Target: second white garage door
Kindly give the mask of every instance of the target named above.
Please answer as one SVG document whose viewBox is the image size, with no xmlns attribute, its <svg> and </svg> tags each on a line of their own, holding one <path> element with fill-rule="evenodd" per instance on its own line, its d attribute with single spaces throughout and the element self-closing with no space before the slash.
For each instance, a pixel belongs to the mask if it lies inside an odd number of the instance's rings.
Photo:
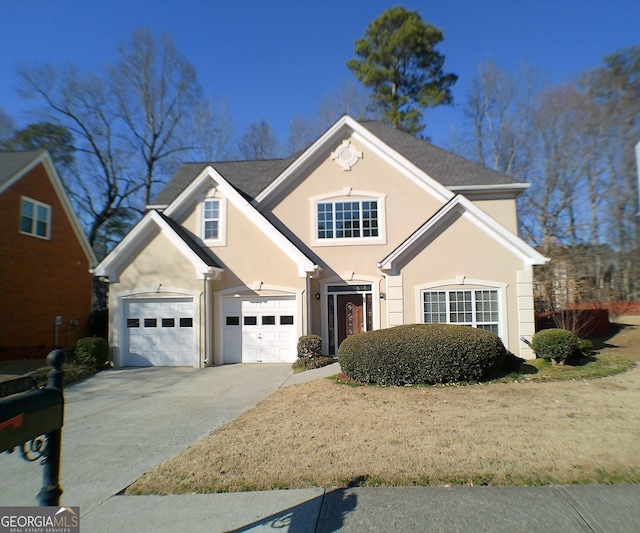
<svg viewBox="0 0 640 533">
<path fill-rule="evenodd" d="M 296 324 L 295 297 L 280 297 L 278 298 L 227 298 L 224 305 L 223 330 L 224 341 L 223 346 L 225 363 L 244 362 L 293 362 L 296 358 Z"/>
</svg>

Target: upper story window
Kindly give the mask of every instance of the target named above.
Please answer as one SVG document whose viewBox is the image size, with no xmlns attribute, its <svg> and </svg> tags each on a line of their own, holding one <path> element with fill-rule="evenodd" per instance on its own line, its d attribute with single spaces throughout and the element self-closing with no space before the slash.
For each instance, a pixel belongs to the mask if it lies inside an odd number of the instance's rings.
<svg viewBox="0 0 640 533">
<path fill-rule="evenodd" d="M 50 239 L 51 233 L 51 214 L 52 210 L 51 206 L 29 198 L 23 197 L 21 201 L 20 232 L 26 234 L 45 239 Z"/>
<path fill-rule="evenodd" d="M 315 201 L 315 243 L 319 245 L 358 244 L 376 244 L 383 243 L 385 239 L 383 210 L 384 202 L 383 198 L 349 198 L 344 200 L 344 196 L 339 199 L 322 198 Z"/>
<path fill-rule="evenodd" d="M 379 237 L 378 204 L 376 200 L 370 201 L 324 202 L 317 204 L 318 214 L 318 239 L 334 239 L 369 237 Z"/>
<path fill-rule="evenodd" d="M 226 243 L 226 229 L 225 225 L 226 213 L 226 200 L 223 198 L 206 198 L 201 205 L 202 233 L 202 237 L 206 244 L 214 246 L 224 246 Z"/>
<path fill-rule="evenodd" d="M 216 240 L 219 238 L 220 220 L 220 201 L 217 199 L 213 200 L 205 200 L 203 210 L 204 236 L 205 240 L 211 239 Z"/>
</svg>

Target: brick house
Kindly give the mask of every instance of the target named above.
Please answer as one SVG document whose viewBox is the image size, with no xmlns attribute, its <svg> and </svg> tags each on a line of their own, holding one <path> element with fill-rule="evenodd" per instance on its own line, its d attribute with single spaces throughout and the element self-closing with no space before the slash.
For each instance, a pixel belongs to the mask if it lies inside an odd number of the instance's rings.
<svg viewBox="0 0 640 533">
<path fill-rule="evenodd" d="M 0 295 L 0 360 L 44 357 L 53 347 L 68 347 L 79 338 L 87 335 L 92 295 L 92 278 L 88 270 L 96 264 L 96 259 L 69 201 L 48 152 L 40 151 L 0 152 Z"/>
</svg>

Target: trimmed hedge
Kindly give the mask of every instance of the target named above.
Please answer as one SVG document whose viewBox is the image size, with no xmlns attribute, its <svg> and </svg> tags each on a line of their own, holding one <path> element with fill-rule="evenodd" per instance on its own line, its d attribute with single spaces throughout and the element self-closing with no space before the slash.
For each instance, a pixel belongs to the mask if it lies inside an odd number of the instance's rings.
<svg viewBox="0 0 640 533">
<path fill-rule="evenodd" d="M 73 362 L 77 364 L 97 369 L 102 369 L 108 361 L 109 350 L 107 341 L 100 337 L 86 337 L 88 338 L 79 339 L 76 343 L 73 350 Z"/>
<path fill-rule="evenodd" d="M 298 339 L 297 348 L 297 354 L 298 358 L 313 358 L 322 356 L 322 341 L 320 336 L 312 334 L 302 336 Z"/>
<path fill-rule="evenodd" d="M 581 343 L 579 337 L 570 331 L 565 329 L 552 328 L 539 331 L 534 336 L 532 340 L 531 347 L 538 358 L 543 358 L 562 365 L 573 353 L 581 350 Z"/>
<path fill-rule="evenodd" d="M 443 324 L 414 324 L 367 332 L 349 337 L 339 346 L 338 357 L 342 371 L 348 377 L 356 381 L 390 385 L 451 383 L 465 381 L 477 381 L 488 378 L 502 363 L 507 352 L 499 336 L 488 331 L 466 326 Z"/>
</svg>

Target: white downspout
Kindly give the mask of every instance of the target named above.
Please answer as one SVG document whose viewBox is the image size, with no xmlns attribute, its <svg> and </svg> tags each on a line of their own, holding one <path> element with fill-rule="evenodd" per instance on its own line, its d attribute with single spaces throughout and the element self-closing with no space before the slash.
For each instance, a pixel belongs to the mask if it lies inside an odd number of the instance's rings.
<svg viewBox="0 0 640 533">
<path fill-rule="evenodd" d="M 204 284 L 204 295 L 205 311 L 204 315 L 205 341 L 204 366 L 210 366 L 212 357 L 213 337 L 212 311 L 211 282 L 210 277 L 205 277 Z"/>
<path fill-rule="evenodd" d="M 311 295 L 310 286 L 311 276 L 307 274 L 306 279 L 306 291 L 305 289 L 306 297 L 306 326 L 303 330 L 303 334 L 308 335 L 312 332 L 311 331 L 312 309 Z M 303 302 L 305 298 L 305 295 L 303 295 Z"/>
</svg>

